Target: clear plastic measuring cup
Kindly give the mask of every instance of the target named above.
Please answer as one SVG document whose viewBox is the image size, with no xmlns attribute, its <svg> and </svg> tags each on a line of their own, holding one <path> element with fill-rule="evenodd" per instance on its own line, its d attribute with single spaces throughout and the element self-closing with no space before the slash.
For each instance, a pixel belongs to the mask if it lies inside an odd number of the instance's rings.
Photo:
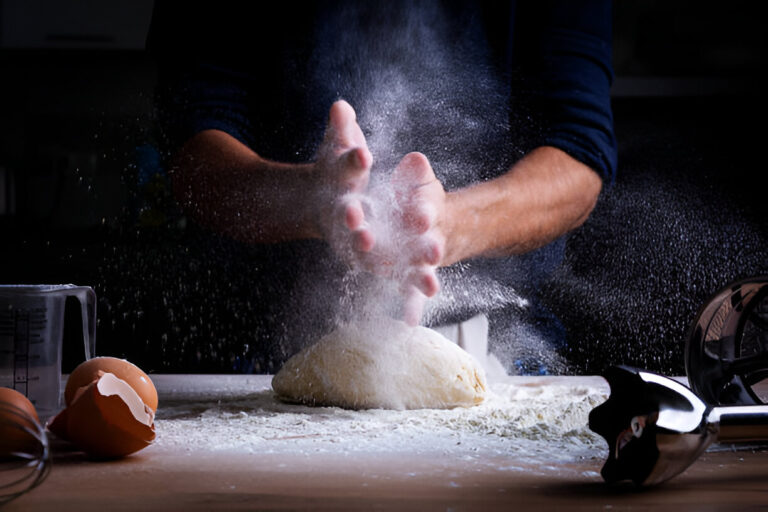
<svg viewBox="0 0 768 512">
<path fill-rule="evenodd" d="M 75 296 L 81 305 L 85 359 L 90 359 L 95 353 L 96 296 L 91 287 L 64 284 L 60 285 L 0 285 L 0 386 L 12 388 L 27 396 L 35 406 L 42 422 L 58 412 L 60 406 L 62 346 L 66 297 Z"/>
</svg>

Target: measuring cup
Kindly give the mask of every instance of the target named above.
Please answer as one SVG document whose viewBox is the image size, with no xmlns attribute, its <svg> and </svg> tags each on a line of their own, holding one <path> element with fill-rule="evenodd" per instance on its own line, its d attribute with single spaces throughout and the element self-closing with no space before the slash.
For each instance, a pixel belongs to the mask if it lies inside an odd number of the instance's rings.
<svg viewBox="0 0 768 512">
<path fill-rule="evenodd" d="M 95 355 L 95 334 L 96 300 L 95 294 L 91 287 L 64 284 L 60 285 L 0 285 L 0 386 L 12 388 L 27 396 L 35 406 L 40 418 L 43 422 L 58 412 L 60 406 L 62 350 L 65 304 L 67 297 L 74 296 L 79 300 L 81 308 L 85 359 L 89 359 Z"/>
</svg>

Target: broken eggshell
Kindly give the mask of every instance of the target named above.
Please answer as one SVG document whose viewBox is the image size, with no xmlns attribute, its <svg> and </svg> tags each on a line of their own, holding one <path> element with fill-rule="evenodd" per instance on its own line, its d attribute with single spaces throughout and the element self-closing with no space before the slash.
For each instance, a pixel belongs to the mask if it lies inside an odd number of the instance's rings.
<svg viewBox="0 0 768 512">
<path fill-rule="evenodd" d="M 73 398 L 71 404 L 49 423 L 48 428 L 58 436 L 71 442 L 91 456 L 99 458 L 113 458 L 125 456 L 140 450 L 151 444 L 155 437 L 154 420 L 154 410 L 145 404 L 137 392 L 125 381 L 110 373 L 106 373 L 88 386 L 79 388 Z"/>
<path fill-rule="evenodd" d="M 86 387 L 106 373 L 111 373 L 129 384 L 138 394 L 147 406 L 156 412 L 158 405 L 158 397 L 156 389 L 148 375 L 137 366 L 127 360 L 108 356 L 102 356 L 93 358 L 78 365 L 69 376 L 65 389 L 64 397 L 67 408 L 73 402 L 80 388 Z"/>
</svg>

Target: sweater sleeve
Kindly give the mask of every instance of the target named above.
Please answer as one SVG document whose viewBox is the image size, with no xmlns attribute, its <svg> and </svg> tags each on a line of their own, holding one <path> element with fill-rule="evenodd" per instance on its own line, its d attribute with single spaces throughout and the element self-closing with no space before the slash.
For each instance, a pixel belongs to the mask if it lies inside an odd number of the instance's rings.
<svg viewBox="0 0 768 512">
<path fill-rule="evenodd" d="M 248 77 L 232 69 L 203 62 L 187 61 L 167 64 L 160 69 L 156 91 L 156 106 L 158 119 L 164 142 L 171 151 L 179 148 L 184 142 L 197 133 L 209 129 L 215 129 L 223 131 L 249 146 L 253 144 L 253 132 L 251 120 Z"/>
<path fill-rule="evenodd" d="M 597 171 L 608 185 L 614 181 L 617 167 L 617 145 L 613 127 L 613 118 L 610 100 L 610 88 L 613 80 L 612 59 L 611 1 L 595 0 L 574 1 L 566 0 L 544 0 L 539 2 L 520 2 L 512 16 L 513 29 L 512 64 L 525 77 L 523 88 L 533 115 L 540 124 L 540 131 L 536 137 L 536 144 L 557 147 Z"/>
<path fill-rule="evenodd" d="M 248 17 L 239 14 L 232 5 L 225 3 L 215 9 L 195 4 L 186 5 L 174 0 L 157 0 L 155 4 L 146 46 L 157 64 L 157 79 L 155 91 L 155 107 L 162 143 L 168 151 L 173 152 L 196 133 L 208 129 L 223 130 L 249 146 L 253 139 L 252 114 L 252 93 L 254 77 L 240 65 L 236 53 L 240 49 L 248 27 L 244 20 Z"/>
</svg>

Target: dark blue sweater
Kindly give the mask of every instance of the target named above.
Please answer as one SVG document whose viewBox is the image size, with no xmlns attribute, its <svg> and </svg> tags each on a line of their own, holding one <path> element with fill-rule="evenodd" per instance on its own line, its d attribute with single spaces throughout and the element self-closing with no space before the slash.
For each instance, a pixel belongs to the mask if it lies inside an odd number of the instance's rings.
<svg viewBox="0 0 768 512">
<path fill-rule="evenodd" d="M 219 1 L 208 9 L 170 1 L 157 0 L 148 45 L 159 61 L 158 103 L 160 119 L 171 150 L 201 130 L 215 128 L 231 134 L 267 157 L 288 160 L 310 160 L 322 134 L 329 103 L 338 97 L 345 97 L 357 108 L 356 97 L 366 92 L 346 87 L 335 71 L 355 75 L 363 63 L 350 58 L 348 33 L 333 26 L 327 15 L 345 2 L 306 2 L 285 0 L 275 5 L 246 6 L 250 3 Z M 590 166 L 609 184 L 615 178 L 617 156 L 609 94 L 612 78 L 610 1 L 541 1 L 523 2 L 441 2 L 450 21 L 449 30 L 462 31 L 470 18 L 482 25 L 493 69 L 508 88 L 505 106 L 512 118 L 506 144 L 520 154 L 538 145 L 554 145 Z M 375 13 L 372 19 L 363 19 L 353 37 L 382 38 L 381 27 L 390 21 Z M 338 50 L 339 61 L 318 74 L 318 47 L 327 61 Z M 397 10 L 411 5 L 386 2 L 386 13 L 398 17 Z M 433 135 L 424 140 L 439 146 L 440 140 Z M 424 152 L 431 157 L 429 147 L 409 147 Z M 329 40 L 317 42 L 318 34 Z M 472 58 L 473 49 L 463 52 Z"/>
</svg>

